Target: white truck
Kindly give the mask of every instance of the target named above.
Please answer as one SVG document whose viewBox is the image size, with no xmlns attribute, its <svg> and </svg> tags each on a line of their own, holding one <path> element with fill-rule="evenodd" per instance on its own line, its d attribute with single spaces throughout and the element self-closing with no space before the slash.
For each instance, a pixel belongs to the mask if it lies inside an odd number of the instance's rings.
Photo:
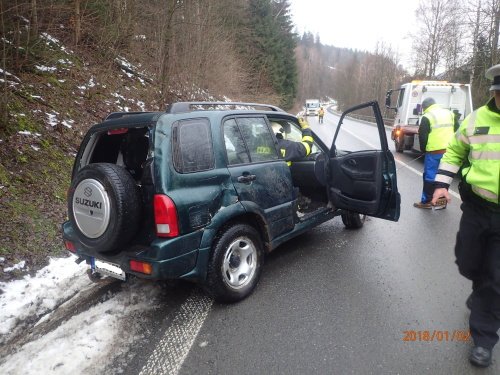
<svg viewBox="0 0 500 375">
<path fill-rule="evenodd" d="M 422 108 L 421 104 L 424 99 L 431 96 L 439 105 L 452 111 L 458 116 L 460 122 L 473 111 L 470 84 L 452 83 L 445 81 L 431 81 L 416 80 L 404 84 L 398 89 L 387 90 L 385 107 L 396 110 L 391 137 L 395 144 L 395 148 L 397 152 L 402 152 L 405 150 L 410 150 L 421 152 L 418 136 L 418 128 L 419 120 L 422 115 Z M 394 94 L 398 93 L 396 105 L 391 105 L 391 100 Z"/>
<path fill-rule="evenodd" d="M 317 116 L 319 112 L 320 106 L 320 100 L 318 99 L 307 99 L 305 103 L 305 116 L 311 116 L 309 115 Z"/>
</svg>

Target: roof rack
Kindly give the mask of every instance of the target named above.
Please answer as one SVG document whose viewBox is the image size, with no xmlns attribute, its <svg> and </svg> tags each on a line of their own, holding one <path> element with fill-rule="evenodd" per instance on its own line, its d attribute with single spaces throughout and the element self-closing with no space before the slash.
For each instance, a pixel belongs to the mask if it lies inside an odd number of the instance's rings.
<svg viewBox="0 0 500 375">
<path fill-rule="evenodd" d="M 114 119 L 125 117 L 133 115 L 136 115 L 148 113 L 153 113 L 149 111 L 136 111 L 134 112 L 113 112 L 109 114 L 108 115 L 104 120 L 104 121 Z"/>
<path fill-rule="evenodd" d="M 243 109 L 254 109 L 261 108 L 273 111 L 280 112 L 284 112 L 281 108 L 274 106 L 266 104 L 257 103 L 235 102 L 178 102 L 167 105 L 166 112 L 174 114 L 179 113 L 196 111 L 211 110 L 220 110 Z"/>
</svg>

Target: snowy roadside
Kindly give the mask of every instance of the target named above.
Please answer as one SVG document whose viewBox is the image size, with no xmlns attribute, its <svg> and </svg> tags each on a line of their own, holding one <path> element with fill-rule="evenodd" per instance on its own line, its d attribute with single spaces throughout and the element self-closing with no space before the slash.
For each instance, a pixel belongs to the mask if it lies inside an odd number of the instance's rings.
<svg viewBox="0 0 500 375">
<path fill-rule="evenodd" d="M 0 374 L 42 374 L 50 372 L 55 374 L 86 373 L 94 373 L 118 356 L 125 353 L 130 344 L 142 337 L 140 330 L 134 328 L 133 319 L 134 313 L 148 311 L 158 306 L 159 286 L 139 282 L 126 284 L 122 292 L 107 296 L 89 308 L 75 314 L 46 334 L 41 335 L 19 347 L 15 346 L 14 352 L 0 359 Z M 8 343 L 11 338 L 20 334 L 27 334 L 29 330 L 47 321 L 60 308 L 78 298 L 81 293 L 96 287 L 88 278 L 85 271 L 88 266 L 83 263 L 79 265 L 75 263 L 75 256 L 65 258 L 53 258 L 48 266 L 37 272 L 35 276 L 27 276 L 20 280 L 0 284 L 0 327 L 0 345 Z"/>
</svg>

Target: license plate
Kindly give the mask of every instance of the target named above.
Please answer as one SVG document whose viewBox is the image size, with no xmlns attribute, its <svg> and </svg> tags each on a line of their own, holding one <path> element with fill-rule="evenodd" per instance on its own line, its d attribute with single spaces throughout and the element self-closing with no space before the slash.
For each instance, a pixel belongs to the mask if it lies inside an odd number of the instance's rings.
<svg viewBox="0 0 500 375">
<path fill-rule="evenodd" d="M 102 274 L 116 278 L 122 280 L 126 281 L 126 275 L 124 271 L 117 265 L 112 263 L 100 260 L 94 258 L 94 261 L 95 271 Z"/>
</svg>

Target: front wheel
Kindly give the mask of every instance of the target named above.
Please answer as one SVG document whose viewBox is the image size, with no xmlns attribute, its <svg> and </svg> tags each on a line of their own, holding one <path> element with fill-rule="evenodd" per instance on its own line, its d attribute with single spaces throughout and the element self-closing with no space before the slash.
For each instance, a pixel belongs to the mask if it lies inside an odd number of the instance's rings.
<svg viewBox="0 0 500 375">
<path fill-rule="evenodd" d="M 236 224 L 227 228 L 219 234 L 214 243 L 211 256 L 208 267 L 206 289 L 207 293 L 211 295 L 217 302 L 236 302 L 242 300 L 251 294 L 257 284 L 260 277 L 263 260 L 263 247 L 261 239 L 258 232 L 253 227 L 246 224 Z"/>
<path fill-rule="evenodd" d="M 362 227 L 363 226 L 366 219 L 366 215 L 364 215 L 354 212 L 350 211 L 346 211 L 341 214 L 342 221 L 347 229 L 358 229 Z"/>
</svg>

